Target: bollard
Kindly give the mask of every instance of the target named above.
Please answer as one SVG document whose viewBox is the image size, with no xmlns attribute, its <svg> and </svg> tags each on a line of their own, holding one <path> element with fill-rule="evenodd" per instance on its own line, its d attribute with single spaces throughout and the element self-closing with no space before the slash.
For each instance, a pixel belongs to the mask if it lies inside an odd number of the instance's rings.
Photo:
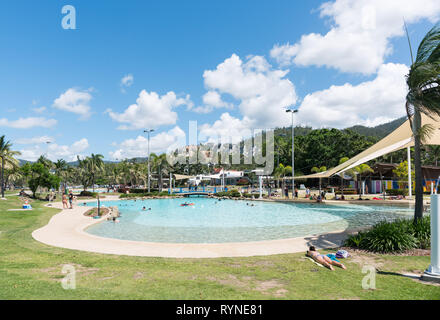
<svg viewBox="0 0 440 320">
<path fill-rule="evenodd" d="M 431 260 L 431 264 L 425 272 L 422 277 L 423 280 L 428 281 L 440 282 L 440 233 L 439 235 L 440 227 L 440 195 L 432 195 L 431 198 Z"/>
</svg>

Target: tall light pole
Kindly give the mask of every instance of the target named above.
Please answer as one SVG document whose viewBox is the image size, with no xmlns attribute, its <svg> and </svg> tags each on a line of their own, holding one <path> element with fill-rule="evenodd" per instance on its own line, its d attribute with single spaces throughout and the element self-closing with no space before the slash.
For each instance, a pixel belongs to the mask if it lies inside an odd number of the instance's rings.
<svg viewBox="0 0 440 320">
<path fill-rule="evenodd" d="M 298 110 L 296 109 L 287 109 L 286 112 L 292 114 L 292 121 L 291 125 L 292 135 L 292 198 L 293 200 L 295 196 L 294 187 L 295 189 L 294 178 L 294 117 L 293 117 L 296 112 L 297 114 Z"/>
<path fill-rule="evenodd" d="M 147 133 L 148 137 L 148 150 L 147 148 L 148 156 L 148 166 L 147 164 L 148 170 L 148 193 L 150 193 L 150 133 L 154 131 L 154 129 L 148 129 L 144 130 L 144 133 Z"/>
</svg>

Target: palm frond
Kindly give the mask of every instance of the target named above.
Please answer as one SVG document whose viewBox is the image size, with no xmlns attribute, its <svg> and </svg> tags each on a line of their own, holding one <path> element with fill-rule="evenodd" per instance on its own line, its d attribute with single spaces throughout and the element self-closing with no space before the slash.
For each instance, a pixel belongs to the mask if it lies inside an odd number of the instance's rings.
<svg viewBox="0 0 440 320">
<path fill-rule="evenodd" d="M 437 23 L 427 34 L 422 41 L 417 52 L 416 63 L 418 62 L 420 63 L 437 61 L 440 57 L 440 23 Z"/>
<path fill-rule="evenodd" d="M 436 128 L 432 125 L 431 124 L 427 124 L 425 125 L 424 125 L 419 129 L 417 134 L 420 138 L 421 143 L 424 144 L 431 138 Z"/>
</svg>

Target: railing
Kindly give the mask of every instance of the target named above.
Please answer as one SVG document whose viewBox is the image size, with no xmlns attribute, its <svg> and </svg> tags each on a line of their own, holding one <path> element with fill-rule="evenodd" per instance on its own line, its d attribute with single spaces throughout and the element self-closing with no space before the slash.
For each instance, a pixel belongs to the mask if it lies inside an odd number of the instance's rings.
<svg viewBox="0 0 440 320">
<path fill-rule="evenodd" d="M 208 193 L 206 194 L 222 192 L 224 188 L 220 186 L 216 187 L 217 186 L 200 186 L 198 187 L 192 187 L 182 188 L 184 187 L 168 189 L 169 194 L 170 193 L 177 194 L 200 193 Z"/>
</svg>

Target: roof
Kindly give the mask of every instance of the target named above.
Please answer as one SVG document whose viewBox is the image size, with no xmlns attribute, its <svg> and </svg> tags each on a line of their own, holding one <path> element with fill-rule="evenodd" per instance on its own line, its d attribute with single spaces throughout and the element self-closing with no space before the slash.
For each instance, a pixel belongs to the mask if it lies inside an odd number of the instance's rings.
<svg viewBox="0 0 440 320">
<path fill-rule="evenodd" d="M 322 178 L 328 178 L 337 174 L 341 174 L 346 171 L 359 165 L 389 153 L 391 153 L 405 148 L 414 146 L 414 142 L 412 130 L 410 126 L 409 119 L 403 123 L 403 124 L 390 134 L 371 147 L 354 157 L 334 168 L 322 173 L 314 174 L 305 176 L 295 177 L 297 179 Z M 427 138 L 424 144 L 429 145 L 440 145 L 440 118 L 437 116 L 430 117 L 422 113 L 422 126 L 427 125 L 433 126 L 434 130 L 429 138 Z M 292 179 L 290 177 L 284 179 Z"/>
</svg>

